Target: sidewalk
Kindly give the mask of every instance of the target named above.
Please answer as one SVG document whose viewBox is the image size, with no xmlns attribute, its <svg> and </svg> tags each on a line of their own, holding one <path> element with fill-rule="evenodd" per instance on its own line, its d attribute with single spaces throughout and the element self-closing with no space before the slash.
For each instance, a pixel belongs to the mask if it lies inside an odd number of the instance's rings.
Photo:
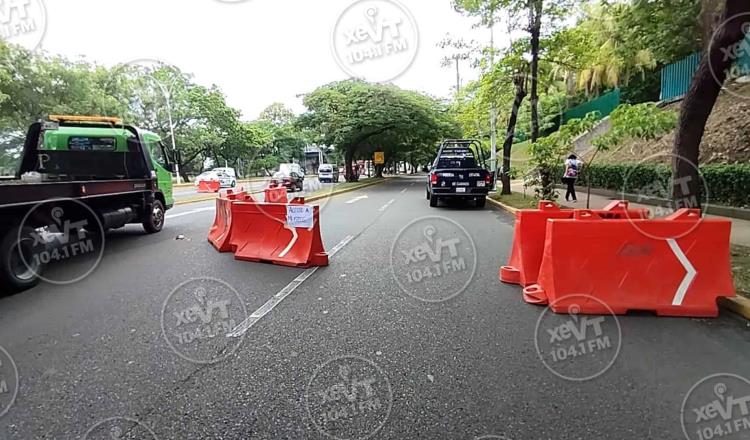
<svg viewBox="0 0 750 440">
<path fill-rule="evenodd" d="M 740 245 L 750 247 L 750 221 L 739 219 L 709 215 L 708 217 L 723 218 L 732 221 L 731 244 Z M 570 208 L 585 209 L 587 196 L 586 192 L 577 191 L 578 203 L 566 202 L 564 198 L 565 192 L 557 189 L 558 203 L 562 206 Z M 590 199 L 590 209 L 602 209 L 612 201 L 617 199 L 591 194 Z M 513 181 L 511 184 L 512 191 L 523 194 L 524 190 L 522 181 Z M 641 208 L 647 208 L 653 210 L 655 206 L 636 203 L 631 202 L 631 206 Z M 535 188 L 529 187 L 526 191 L 527 196 L 533 197 Z"/>
</svg>

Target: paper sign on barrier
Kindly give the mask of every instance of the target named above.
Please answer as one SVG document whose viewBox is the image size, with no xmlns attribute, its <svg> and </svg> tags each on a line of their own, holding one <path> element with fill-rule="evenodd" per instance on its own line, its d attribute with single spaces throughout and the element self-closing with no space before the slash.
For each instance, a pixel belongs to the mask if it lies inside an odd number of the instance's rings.
<svg viewBox="0 0 750 440">
<path fill-rule="evenodd" d="M 313 210 L 312 206 L 306 205 L 287 205 L 286 220 L 286 224 L 292 227 L 299 228 L 304 228 L 308 229 L 313 227 Z"/>
</svg>

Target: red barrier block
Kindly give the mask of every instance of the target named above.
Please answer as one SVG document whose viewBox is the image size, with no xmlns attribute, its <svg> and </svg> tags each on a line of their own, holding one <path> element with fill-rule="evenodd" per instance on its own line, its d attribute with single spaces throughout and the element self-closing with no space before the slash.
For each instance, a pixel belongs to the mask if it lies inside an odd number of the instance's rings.
<svg viewBox="0 0 750 440">
<path fill-rule="evenodd" d="M 516 214 L 513 245 L 508 265 L 500 267 L 499 278 L 502 282 L 524 286 L 536 283 L 538 274 L 542 259 L 546 232 L 546 223 L 548 219 L 570 219 L 574 217 L 574 209 L 561 209 L 556 203 L 549 201 L 540 201 L 537 210 L 529 209 L 519 210 Z M 643 219 L 648 218 L 649 213 L 648 209 L 630 209 L 628 201 L 612 201 L 605 209 L 593 211 L 608 219 Z"/>
<path fill-rule="evenodd" d="M 232 202 L 237 201 L 252 203 L 256 203 L 253 197 L 243 189 L 237 192 L 231 189 L 224 191 L 220 195 L 216 200 L 216 210 L 214 222 L 209 231 L 208 240 L 219 252 L 228 252 L 232 250 L 230 242 L 232 227 Z"/>
<path fill-rule="evenodd" d="M 214 222 L 209 231 L 208 240 L 219 252 L 228 252 L 232 250 L 230 244 L 232 225 L 232 199 L 220 197 L 216 199 L 216 210 Z"/>
<path fill-rule="evenodd" d="M 265 203 L 281 203 L 285 204 L 288 203 L 287 192 L 286 187 L 278 186 L 279 187 L 266 188 L 264 191 L 264 199 Z"/>
<path fill-rule="evenodd" d="M 305 267 L 328 265 L 328 256 L 324 249 L 319 224 L 319 206 L 232 202 L 232 221 L 230 247 L 235 253 L 235 258 L 239 260 L 270 263 L 288 266 Z M 289 224 L 290 208 L 309 209 L 311 214 L 309 227 L 296 227 Z"/>
<path fill-rule="evenodd" d="M 213 193 L 219 192 L 221 186 L 220 182 L 211 180 L 212 181 L 201 180 L 199 183 L 197 192 L 202 193 L 212 192 Z"/>
<path fill-rule="evenodd" d="M 624 314 L 631 310 L 649 310 L 660 316 L 714 317 L 718 315 L 717 299 L 721 297 L 731 297 L 735 295 L 730 262 L 730 242 L 731 222 L 723 219 L 701 219 L 699 210 L 683 209 L 664 219 L 636 220 L 618 220 L 604 219 L 592 211 L 579 211 L 572 220 L 551 219 L 547 222 L 545 246 L 537 284 L 524 288 L 524 299 L 532 303 L 550 303 L 555 313 L 566 313 L 570 306 L 564 298 L 570 295 L 587 295 L 605 302 L 615 314 Z M 580 304 L 580 299 L 577 304 L 582 314 L 596 314 L 609 313 L 596 301 Z"/>
</svg>

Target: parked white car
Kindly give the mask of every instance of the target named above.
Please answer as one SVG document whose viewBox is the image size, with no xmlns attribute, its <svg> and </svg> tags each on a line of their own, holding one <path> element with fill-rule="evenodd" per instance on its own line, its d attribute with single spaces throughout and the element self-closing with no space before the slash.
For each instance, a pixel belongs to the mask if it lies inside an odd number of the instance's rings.
<svg viewBox="0 0 750 440">
<path fill-rule="evenodd" d="M 237 176 L 235 169 L 230 167 L 218 167 L 211 170 L 218 173 L 223 173 L 231 177 L 232 179 L 232 186 L 233 188 L 236 184 Z"/>
<path fill-rule="evenodd" d="M 337 183 L 339 179 L 339 172 L 338 168 L 334 165 L 330 164 L 321 164 L 318 169 L 318 180 L 322 183 L 324 182 Z"/>
<path fill-rule="evenodd" d="M 201 181 L 219 181 L 222 188 L 223 187 L 235 187 L 236 183 L 236 178 L 227 174 L 223 172 L 218 171 L 216 169 L 204 172 L 195 178 L 195 186 L 198 186 Z"/>
</svg>

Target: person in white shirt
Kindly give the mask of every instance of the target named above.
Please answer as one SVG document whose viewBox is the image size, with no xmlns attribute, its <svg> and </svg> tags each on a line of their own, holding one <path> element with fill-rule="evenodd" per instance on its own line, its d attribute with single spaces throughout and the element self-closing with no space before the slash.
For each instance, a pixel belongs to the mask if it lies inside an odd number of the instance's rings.
<svg viewBox="0 0 750 440">
<path fill-rule="evenodd" d="M 575 190 L 575 184 L 577 180 L 583 164 L 575 154 L 571 154 L 564 162 L 565 168 L 564 175 L 562 181 L 567 185 L 567 189 L 565 197 L 566 201 L 578 202 Z"/>
</svg>

